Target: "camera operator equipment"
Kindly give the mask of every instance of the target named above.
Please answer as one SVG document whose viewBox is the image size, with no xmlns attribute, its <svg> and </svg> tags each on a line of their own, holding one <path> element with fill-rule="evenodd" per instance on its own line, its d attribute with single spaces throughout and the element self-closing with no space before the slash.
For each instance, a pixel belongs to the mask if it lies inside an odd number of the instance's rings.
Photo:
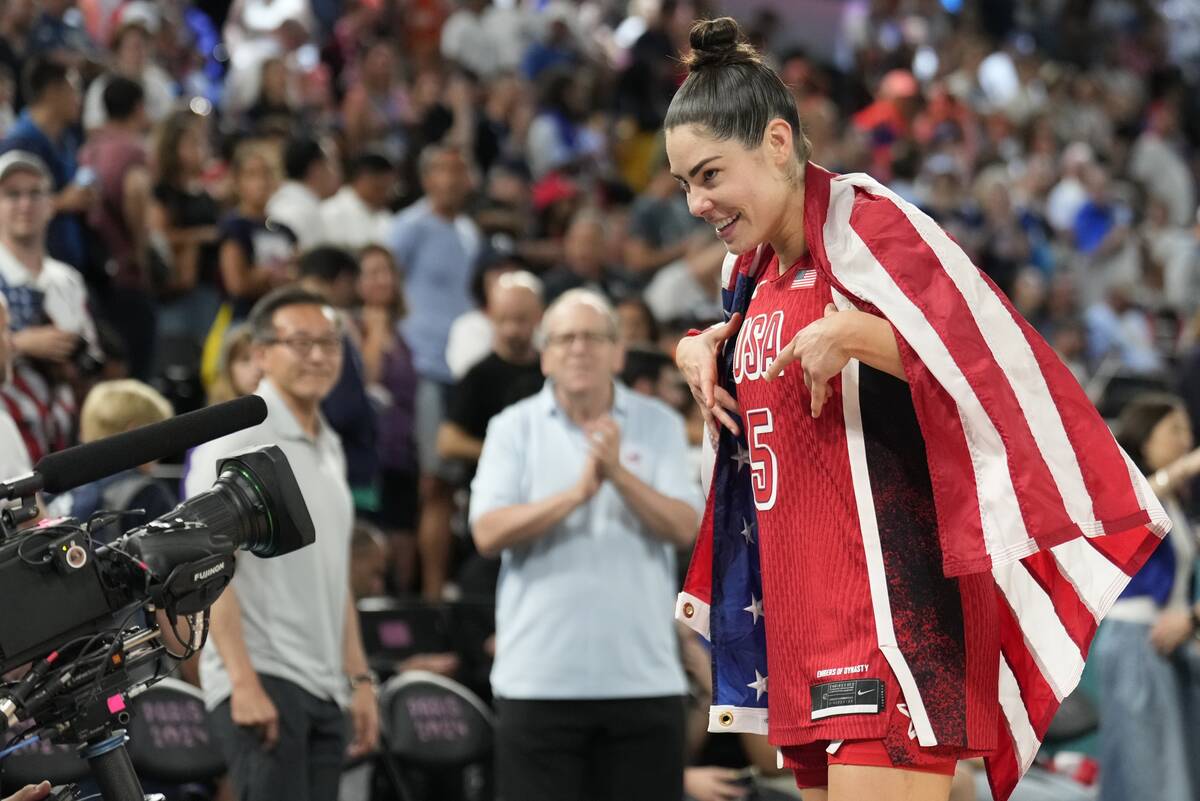
<svg viewBox="0 0 1200 801">
<path fill-rule="evenodd" d="M 267 414 L 261 397 L 250 396 L 44 457 L 31 475 L 0 483 L 0 499 L 21 500 L 0 513 L 0 675 L 30 662 L 29 670 L 18 680 L 0 687 L 0 733 L 7 735 L 18 723 L 26 726 L 0 748 L 0 758 L 40 740 L 79 744 L 106 801 L 143 801 L 142 790 L 124 746 L 130 701 L 200 649 L 207 635 L 208 609 L 233 577 L 237 549 L 265 558 L 289 553 L 314 542 L 314 525 L 284 453 L 273 444 L 220 459 L 213 487 L 105 546 L 92 540 L 91 531 L 112 521 L 111 513 L 98 513 L 87 521 L 54 520 L 24 531 L 16 528 L 37 516 L 37 491 L 59 492 L 261 423 Z M 184 648 L 177 654 L 164 642 L 155 613 L 162 610 Z M 179 616 L 188 620 L 185 634 L 178 631 Z"/>
</svg>

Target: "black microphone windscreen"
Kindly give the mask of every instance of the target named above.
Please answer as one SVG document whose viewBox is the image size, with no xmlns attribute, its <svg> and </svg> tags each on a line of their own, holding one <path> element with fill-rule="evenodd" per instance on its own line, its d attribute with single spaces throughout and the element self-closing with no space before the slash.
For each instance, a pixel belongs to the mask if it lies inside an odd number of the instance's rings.
<svg viewBox="0 0 1200 801">
<path fill-rule="evenodd" d="M 50 493 L 61 492 L 134 467 L 183 452 L 198 445 L 259 424 L 267 418 L 267 407 L 261 396 L 250 395 L 189 413 L 164 421 L 50 454 L 40 459 L 34 470 L 44 478 L 43 488 Z"/>
</svg>

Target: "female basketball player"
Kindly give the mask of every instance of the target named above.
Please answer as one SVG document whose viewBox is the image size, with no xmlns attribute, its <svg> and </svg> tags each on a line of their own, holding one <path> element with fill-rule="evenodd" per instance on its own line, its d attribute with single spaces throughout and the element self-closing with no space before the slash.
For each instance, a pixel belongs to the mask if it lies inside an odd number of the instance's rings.
<svg viewBox="0 0 1200 801">
<path fill-rule="evenodd" d="M 717 730 L 766 731 L 794 773 L 807 801 L 946 799 L 957 760 L 985 755 L 996 798 L 1005 799 L 1029 763 L 1060 700 L 1075 687 L 1098 620 L 1168 527 L 1164 514 L 1060 360 L 936 223 L 865 175 L 836 176 L 809 162 L 809 149 L 791 93 L 743 39 L 732 18 L 701 22 L 692 30 L 689 75 L 674 98 L 664 124 L 669 162 L 694 214 L 708 221 L 729 249 L 723 288 L 728 322 L 681 340 L 676 358 L 719 441 L 709 508 L 679 608 L 681 617 L 713 641 L 716 696 L 710 725 Z"/>
</svg>

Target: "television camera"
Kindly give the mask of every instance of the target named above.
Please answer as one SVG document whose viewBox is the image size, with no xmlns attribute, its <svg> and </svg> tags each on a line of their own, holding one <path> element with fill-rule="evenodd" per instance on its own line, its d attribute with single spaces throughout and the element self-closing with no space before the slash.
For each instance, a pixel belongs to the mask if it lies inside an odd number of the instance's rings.
<svg viewBox="0 0 1200 801">
<path fill-rule="evenodd" d="M 298 485 L 284 454 L 276 445 L 256 448 L 221 459 L 213 488 L 183 502 L 168 513 L 105 543 L 95 532 L 109 529 L 118 513 L 99 512 L 86 522 L 63 518 L 19 529 L 38 515 L 37 492 L 61 491 L 164 457 L 261 422 L 267 414 L 261 398 L 250 396 L 44 457 L 31 475 L 0 484 L 0 498 L 11 503 L 0 514 L 0 672 L 14 679 L 0 685 L 0 758 L 39 740 L 78 745 L 107 801 L 143 801 L 143 792 L 124 746 L 130 700 L 173 671 L 179 662 L 198 652 L 206 640 L 210 607 L 234 576 L 236 550 L 267 558 L 290 553 L 315 541 L 313 525 Z M 175 638 L 163 637 L 167 627 Z"/>
</svg>

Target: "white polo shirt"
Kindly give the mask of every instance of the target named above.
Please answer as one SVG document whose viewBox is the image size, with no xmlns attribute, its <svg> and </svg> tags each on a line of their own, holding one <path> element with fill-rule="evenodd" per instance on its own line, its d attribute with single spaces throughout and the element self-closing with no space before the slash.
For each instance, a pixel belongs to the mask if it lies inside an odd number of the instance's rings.
<svg viewBox="0 0 1200 801">
<path fill-rule="evenodd" d="M 339 438 L 322 416 L 316 440 L 305 433 L 269 379 L 264 379 L 255 392 L 265 400 L 269 413 L 263 424 L 196 447 L 190 454 L 184 484 L 187 498 L 208 490 L 216 479 L 216 460 L 253 447 L 271 444 L 279 446 L 288 459 L 314 524 L 316 542 L 286 555 L 265 559 L 239 551 L 232 587 L 237 592 L 247 653 L 256 671 L 293 682 L 313 695 L 347 706 L 349 695 L 343 663 L 343 633 L 349 589 L 349 557 L 354 505 L 347 480 L 345 458 Z M 231 695 L 231 684 L 214 640 L 210 637 L 200 657 L 200 676 L 206 706 L 211 710 Z"/>
</svg>

